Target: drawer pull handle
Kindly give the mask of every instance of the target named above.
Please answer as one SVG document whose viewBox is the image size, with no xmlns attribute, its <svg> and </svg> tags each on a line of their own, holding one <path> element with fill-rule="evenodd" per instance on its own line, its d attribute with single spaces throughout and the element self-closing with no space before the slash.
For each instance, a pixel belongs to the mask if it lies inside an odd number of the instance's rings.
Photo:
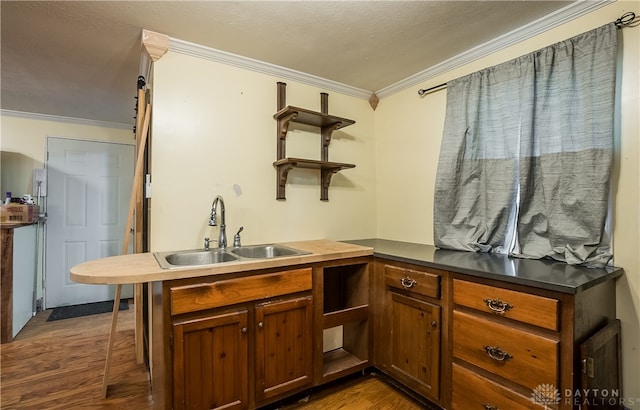
<svg viewBox="0 0 640 410">
<path fill-rule="evenodd" d="M 261 320 L 258 324 L 259 329 L 260 328 L 263 328 L 264 325 L 262 321 Z"/>
<path fill-rule="evenodd" d="M 496 406 L 495 406 L 485 403 L 482 404 L 485 410 L 498 410 L 500 409 Z"/>
<path fill-rule="evenodd" d="M 499 348 L 499 347 L 488 346 L 484 346 L 484 349 L 490 358 L 497 361 L 502 362 L 512 358 L 513 356 Z"/>
<path fill-rule="evenodd" d="M 401 279 L 400 282 L 402 286 L 406 289 L 409 289 L 416 285 L 417 283 L 416 281 L 412 279 L 407 276 L 407 277 Z"/>
<path fill-rule="evenodd" d="M 503 315 L 507 311 L 513 308 L 513 306 L 497 298 L 490 299 L 488 298 L 483 299 L 483 300 L 489 309 L 495 313 Z"/>
<path fill-rule="evenodd" d="M 241 329 L 241 333 L 246 334 L 247 334 L 248 330 L 246 327 L 244 327 Z"/>
</svg>

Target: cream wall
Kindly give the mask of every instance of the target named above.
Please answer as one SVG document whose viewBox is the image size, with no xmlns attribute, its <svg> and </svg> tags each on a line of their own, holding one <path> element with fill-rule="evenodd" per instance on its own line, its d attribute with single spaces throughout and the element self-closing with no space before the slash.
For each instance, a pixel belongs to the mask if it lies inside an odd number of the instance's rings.
<svg viewBox="0 0 640 410">
<path fill-rule="evenodd" d="M 0 115 L 0 145 L 2 168 L 2 185 L 1 190 L 3 199 L 5 191 L 11 191 L 14 196 L 21 196 L 25 193 L 32 193 L 32 170 L 36 168 L 43 168 L 46 154 L 46 143 L 47 137 L 57 137 L 131 144 L 135 143 L 132 129 L 127 130 L 120 126 L 104 124 L 93 124 L 88 121 L 84 121 L 35 115 L 26 115 L 3 111 Z"/>
<path fill-rule="evenodd" d="M 276 201 L 276 172 L 272 164 L 276 158 L 276 122 L 272 116 L 277 110 L 277 81 L 283 80 L 268 75 L 170 51 L 153 66 L 151 250 L 167 250 L 202 247 L 204 236 L 217 240 L 218 228 L 207 226 L 211 205 L 216 195 L 223 195 L 226 207 L 227 236 L 230 244 L 239 226 L 245 226 L 242 235 L 243 244 L 252 244 L 322 238 L 343 239 L 375 236 L 375 187 L 373 111 L 367 101 L 329 91 L 329 113 L 355 120 L 356 124 L 335 132 L 329 148 L 329 160 L 356 164 L 356 168 L 342 171 L 332 177 L 328 202 L 320 201 L 319 170 L 294 169 L 290 172 L 286 190 L 286 201 Z M 320 133 L 309 126 L 292 126 L 287 137 L 287 156 L 320 159 Z M 320 88 L 285 80 L 287 84 L 287 104 L 320 112 Z"/>
<path fill-rule="evenodd" d="M 98 123 L 94 124 L 88 121 L 36 115 L 7 113 L 3 111 L 0 116 L 0 151 L 1 185 L 0 189 L 3 199 L 5 191 L 11 191 L 14 197 L 20 197 L 26 193 L 33 193 L 32 173 L 34 169 L 44 167 L 47 137 L 56 137 L 128 144 L 135 144 L 133 133 L 131 129 L 127 130 L 121 126 Z M 39 239 L 39 256 L 37 278 L 36 299 L 43 296 L 42 282 L 42 243 Z M 44 203 L 40 205 L 44 208 Z"/>
<path fill-rule="evenodd" d="M 383 99 L 376 110 L 375 119 L 377 193 L 377 237 L 433 244 L 433 193 L 446 101 L 446 89 L 419 98 L 416 86 Z M 629 408 L 640 409 L 640 380 L 638 376 L 640 365 L 640 203 L 639 93 L 640 27 L 621 29 L 622 59 L 619 126 L 620 132 L 614 168 L 614 243 L 615 265 L 625 267 L 625 276 L 617 283 L 617 315 L 622 320 L 623 396 L 636 401 Z M 613 21 L 627 11 L 633 11 L 640 16 L 640 2 L 618 1 L 552 30 L 444 74 L 421 86 L 426 88 L 508 60 Z"/>
</svg>

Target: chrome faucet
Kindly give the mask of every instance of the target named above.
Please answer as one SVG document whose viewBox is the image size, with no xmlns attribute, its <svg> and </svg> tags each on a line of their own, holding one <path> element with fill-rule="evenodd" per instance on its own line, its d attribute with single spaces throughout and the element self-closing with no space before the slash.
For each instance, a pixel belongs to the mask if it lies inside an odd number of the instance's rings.
<svg viewBox="0 0 640 410">
<path fill-rule="evenodd" d="M 219 236 L 218 245 L 219 248 L 223 249 L 227 247 L 226 227 L 225 220 L 225 207 L 223 198 L 219 195 L 217 195 L 212 204 L 209 222 L 209 226 L 217 226 L 217 214 L 216 210 L 219 201 L 220 207 L 221 219 Z"/>
</svg>

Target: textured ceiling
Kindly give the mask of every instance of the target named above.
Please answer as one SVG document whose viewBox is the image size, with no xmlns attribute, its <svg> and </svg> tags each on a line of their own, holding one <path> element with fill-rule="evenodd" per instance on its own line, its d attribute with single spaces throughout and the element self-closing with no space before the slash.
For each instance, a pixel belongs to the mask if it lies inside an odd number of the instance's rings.
<svg viewBox="0 0 640 410">
<path fill-rule="evenodd" d="M 1 109 L 129 124 L 133 123 L 133 105 L 140 59 L 140 41 L 142 29 L 163 33 L 171 37 L 292 69 L 369 91 L 379 90 L 569 5 L 572 1 L 211 1 L 59 1 L 47 2 L 2 0 L 0 4 L 1 22 Z"/>
</svg>

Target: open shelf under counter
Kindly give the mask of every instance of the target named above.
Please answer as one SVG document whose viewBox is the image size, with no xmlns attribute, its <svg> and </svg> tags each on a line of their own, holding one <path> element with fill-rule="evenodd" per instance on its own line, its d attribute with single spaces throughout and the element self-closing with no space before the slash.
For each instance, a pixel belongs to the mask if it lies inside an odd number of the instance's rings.
<svg viewBox="0 0 640 410">
<path fill-rule="evenodd" d="M 337 379 L 346 375 L 351 374 L 356 370 L 362 370 L 369 366 L 369 360 L 359 358 L 343 348 L 339 348 L 334 350 L 323 353 L 323 377 L 325 380 L 332 379 L 330 380 Z"/>
<path fill-rule="evenodd" d="M 369 309 L 368 305 L 363 305 L 323 314 L 323 328 L 327 329 L 342 325 L 346 323 L 367 321 L 369 316 Z"/>
</svg>

